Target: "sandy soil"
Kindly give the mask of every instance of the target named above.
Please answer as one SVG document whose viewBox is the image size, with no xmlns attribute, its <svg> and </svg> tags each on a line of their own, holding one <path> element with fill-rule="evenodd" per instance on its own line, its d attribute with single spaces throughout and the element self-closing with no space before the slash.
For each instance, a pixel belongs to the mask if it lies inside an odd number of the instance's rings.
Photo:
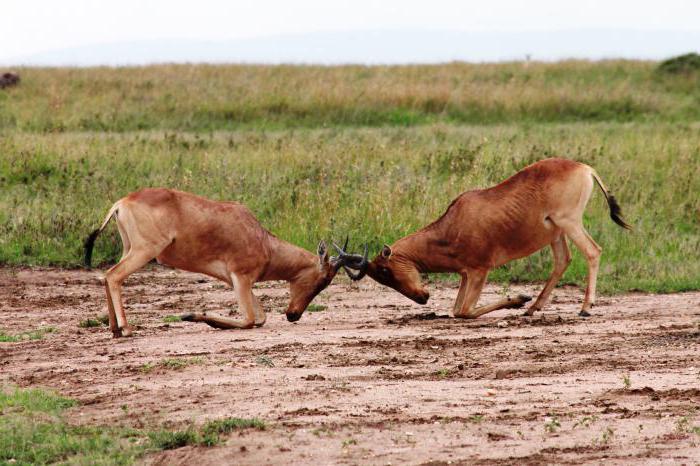
<svg viewBox="0 0 700 466">
<path fill-rule="evenodd" d="M 248 430 L 232 434 L 217 448 L 187 447 L 146 457 L 145 462 L 156 464 L 426 464 L 654 463 L 695 464 L 700 460 L 700 435 L 691 428 L 700 425 L 700 398 L 700 293 L 665 295 L 634 294 L 601 298 L 590 319 L 577 317 L 582 293 L 574 288 L 556 289 L 553 304 L 534 318 L 520 317 L 520 310 L 503 310 L 470 322 L 445 318 L 456 294 L 456 286 L 431 284 L 432 297 L 428 306 L 420 306 L 368 280 L 357 286 L 340 279 L 314 301 L 328 309 L 306 314 L 293 325 L 280 313 L 286 306 L 286 288 L 280 283 L 259 286 L 255 291 L 268 311 L 267 325 L 257 330 L 216 330 L 200 323 L 163 323 L 163 317 L 184 312 L 229 309 L 235 305 L 233 293 L 218 282 L 197 275 L 157 268 L 130 276 L 125 289 L 129 318 L 138 328 L 135 338 L 114 340 L 106 327 L 79 329 L 78 322 L 107 312 L 98 271 L 0 270 L 0 328 L 10 334 L 52 325 L 58 330 L 41 340 L 0 344 L 0 384 L 53 388 L 82 402 L 68 414 L 75 423 L 179 428 L 223 417 L 260 417 L 270 426 L 266 431 Z M 195 363 L 180 369 L 159 366 L 167 358 L 184 358 Z M 539 287 L 517 286 L 508 292 L 536 295 Z M 501 288 L 489 287 L 480 302 L 497 299 Z"/>
</svg>

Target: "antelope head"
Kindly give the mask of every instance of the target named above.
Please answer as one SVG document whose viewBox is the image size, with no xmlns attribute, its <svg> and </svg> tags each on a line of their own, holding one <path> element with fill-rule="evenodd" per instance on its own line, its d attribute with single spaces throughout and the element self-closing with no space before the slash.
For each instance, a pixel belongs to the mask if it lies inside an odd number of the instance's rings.
<svg viewBox="0 0 700 466">
<path fill-rule="evenodd" d="M 376 281 L 395 290 L 419 304 L 426 304 L 429 298 L 429 292 L 423 287 L 419 271 L 414 262 L 399 251 L 393 251 L 390 246 L 384 245 L 381 251 L 371 262 L 367 262 L 367 253 L 366 248 L 364 257 L 356 255 L 348 255 L 344 269 L 351 279 L 357 281 L 368 275 Z"/>
<path fill-rule="evenodd" d="M 286 314 L 287 320 L 291 322 L 299 321 L 304 311 L 315 297 L 330 284 L 341 267 L 347 267 L 348 264 L 356 262 L 364 257 L 354 254 L 345 253 L 348 243 L 347 237 L 344 246 L 341 250 L 334 242 L 334 246 L 340 251 L 340 256 L 330 256 L 325 242 L 321 241 L 318 246 L 317 251 L 318 259 L 317 266 L 307 268 L 297 279 L 290 282 L 290 295 L 291 299 Z M 366 246 L 364 259 L 366 263 Z"/>
</svg>

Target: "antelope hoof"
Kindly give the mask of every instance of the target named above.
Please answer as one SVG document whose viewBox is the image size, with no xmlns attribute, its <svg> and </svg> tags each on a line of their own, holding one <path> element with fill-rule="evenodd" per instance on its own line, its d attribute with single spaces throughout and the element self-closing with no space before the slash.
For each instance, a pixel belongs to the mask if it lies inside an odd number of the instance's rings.
<svg viewBox="0 0 700 466">
<path fill-rule="evenodd" d="M 182 321 L 193 322 L 195 321 L 196 315 L 193 313 L 188 313 L 180 315 L 180 318 Z"/>
<path fill-rule="evenodd" d="M 591 315 L 588 311 L 584 310 L 581 310 L 578 315 L 581 317 L 590 317 Z"/>
<path fill-rule="evenodd" d="M 509 303 L 507 304 L 506 308 L 510 309 L 514 309 L 521 308 L 528 302 L 532 300 L 532 297 L 524 294 L 520 294 L 514 298 L 508 298 Z"/>
<path fill-rule="evenodd" d="M 132 326 L 128 325 L 127 326 L 121 329 L 120 330 L 121 336 L 125 337 L 129 337 L 133 336 L 134 329 Z"/>
<path fill-rule="evenodd" d="M 536 308 L 533 306 L 531 306 L 531 307 L 527 309 L 525 313 L 522 315 L 525 317 L 532 317 L 536 311 L 540 311 L 542 309 Z"/>
</svg>

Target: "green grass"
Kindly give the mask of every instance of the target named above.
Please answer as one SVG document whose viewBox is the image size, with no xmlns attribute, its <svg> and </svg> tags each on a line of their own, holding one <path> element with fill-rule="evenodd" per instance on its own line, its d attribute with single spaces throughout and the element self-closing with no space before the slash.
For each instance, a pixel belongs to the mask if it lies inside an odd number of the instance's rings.
<svg viewBox="0 0 700 466">
<path fill-rule="evenodd" d="M 311 303 L 307 306 L 306 311 L 307 312 L 321 312 L 326 310 L 328 306 Z"/>
<path fill-rule="evenodd" d="M 221 434 L 226 434 L 238 430 L 251 429 L 264 430 L 268 427 L 265 422 L 257 418 L 237 418 L 234 417 L 206 422 L 199 430 L 191 426 L 187 430 L 171 432 L 172 431 L 161 431 L 150 433 L 149 436 L 154 447 L 163 450 L 179 448 L 188 445 L 194 445 L 213 446 L 221 443 Z"/>
<path fill-rule="evenodd" d="M 269 132 L 251 131 L 206 134 L 142 132 L 123 134 L 79 133 L 53 134 L 7 133 L 0 141 L 0 177 L 5 188 L 0 191 L 0 264 L 77 266 L 81 263 L 83 239 L 101 222 L 113 201 L 142 186 L 166 186 L 190 191 L 216 199 L 236 199 L 248 205 L 267 228 L 286 239 L 313 251 L 320 238 L 339 240 L 349 233 L 354 250 L 367 240 L 371 253 L 437 218 L 455 196 L 467 189 L 491 186 L 535 160 L 560 154 L 593 165 L 616 195 L 628 220 L 636 229 L 631 233 L 620 229 L 610 221 L 601 193 L 594 193 L 584 220 L 589 232 L 604 249 L 598 286 L 602 293 L 636 289 L 663 292 L 700 289 L 700 261 L 694 260 L 700 247 L 700 133 L 698 124 L 581 123 L 556 125 L 456 126 L 438 124 L 413 128 L 324 129 Z M 547 277 L 552 266 L 548 250 L 494 271 L 490 279 L 503 282 L 540 281 Z M 121 243 L 114 225 L 110 225 L 96 243 L 94 263 L 111 264 L 121 256 Z M 574 247 L 574 259 L 562 282 L 583 284 L 586 273 L 586 263 Z"/>
<path fill-rule="evenodd" d="M 168 323 L 172 323 L 181 322 L 182 320 L 180 316 L 174 315 L 168 315 L 163 318 L 163 322 Z"/>
<path fill-rule="evenodd" d="M 0 93 L 0 128 L 38 132 L 167 130 L 190 131 L 235 130 L 243 128 L 277 129 L 290 127 L 410 125 L 440 122 L 479 124 L 530 122 L 689 120 L 700 118 L 698 74 L 667 75 L 656 72 L 657 62 L 612 60 L 603 62 L 569 61 L 554 63 L 451 64 L 395 66 L 342 66 L 168 65 L 116 68 L 26 68 L 18 70 L 22 77 L 21 85 Z"/>
<path fill-rule="evenodd" d="M 605 293 L 635 290 L 666 292 L 700 289 L 700 261 L 694 260 L 700 247 L 700 94 L 698 71 L 664 75 L 654 62 L 618 61 L 589 62 L 570 61 L 555 63 L 460 64 L 368 67 L 163 65 L 139 68 L 21 69 L 22 85 L 0 92 L 0 264 L 77 266 L 81 263 L 83 239 L 102 221 L 113 201 L 144 186 L 167 186 L 222 200 L 237 200 L 249 206 L 266 228 L 283 238 L 313 251 L 320 239 L 341 240 L 348 233 L 355 251 L 366 240 L 371 253 L 436 219 L 462 190 L 492 186 L 528 164 L 546 157 L 564 156 L 593 165 L 614 192 L 635 232 L 622 231 L 609 220 L 606 205 L 596 191 L 583 220 L 592 236 L 604 248 L 598 286 Z M 552 269 L 549 250 L 494 270 L 489 279 L 502 283 L 542 281 Z M 97 241 L 94 263 L 113 264 L 121 256 L 121 244 L 114 224 Z M 561 283 L 584 284 L 586 264 L 574 247 L 574 258 Z"/>
<path fill-rule="evenodd" d="M 221 440 L 219 435 L 229 433 L 237 430 L 248 429 L 267 430 L 267 424 L 263 421 L 257 418 L 239 418 L 233 417 L 208 422 L 202 427 L 200 437 L 200 443 L 209 446 L 217 445 Z"/>
<path fill-rule="evenodd" d="M 105 326 L 109 325 L 109 317 L 106 315 L 93 318 L 88 318 L 79 322 L 78 326 L 81 328 L 89 328 Z"/>
<path fill-rule="evenodd" d="M 154 447 L 161 450 L 166 450 L 179 448 L 185 446 L 199 443 L 199 437 L 198 433 L 191 429 L 181 431 L 159 431 L 150 433 L 149 436 L 151 442 Z"/>
<path fill-rule="evenodd" d="M 167 358 L 159 362 L 160 366 L 168 369 L 179 370 L 188 366 L 192 365 L 196 365 L 203 364 L 204 360 L 202 357 L 194 357 L 190 358 Z"/>
<path fill-rule="evenodd" d="M 141 373 L 148 373 L 157 367 L 172 370 L 180 370 L 191 365 L 198 365 L 204 363 L 204 359 L 201 357 L 194 357 L 190 358 L 167 358 L 155 363 L 149 362 L 142 365 L 139 369 Z"/>
<path fill-rule="evenodd" d="M 75 406 L 75 401 L 60 396 L 40 389 L 19 390 L 0 390 L 0 464 L 32 465 L 39 464 L 130 464 L 145 451 L 145 447 L 138 434 L 129 430 L 109 427 L 97 428 L 86 426 L 75 426 L 67 423 L 61 415 L 65 409 Z"/>
<path fill-rule="evenodd" d="M 64 410 L 77 406 L 75 401 L 45 390 L 35 389 L 16 389 L 0 388 L 0 464 L 32 465 L 55 464 L 104 464 L 125 465 L 133 463 L 147 453 L 190 445 L 212 446 L 221 442 L 221 435 L 243 429 L 266 429 L 267 425 L 260 419 L 227 418 L 208 422 L 198 428 L 193 426 L 181 431 L 169 431 L 165 430 L 147 431 L 111 426 L 77 426 L 67 422 L 63 414 Z"/>
<path fill-rule="evenodd" d="M 48 333 L 52 333 L 57 330 L 53 327 L 45 327 L 32 331 L 19 333 L 14 335 L 5 333 L 4 331 L 0 330 L 0 342 L 15 342 L 31 340 L 38 340 L 42 339 Z"/>
<path fill-rule="evenodd" d="M 451 374 L 451 370 L 448 368 L 443 368 L 436 371 L 435 370 L 435 375 L 439 378 L 446 378 L 450 376 Z"/>
<path fill-rule="evenodd" d="M 274 361 L 269 357 L 265 355 L 263 355 L 256 358 L 256 363 L 261 366 L 270 367 L 275 367 Z"/>
<path fill-rule="evenodd" d="M 38 412 L 55 413 L 76 405 L 76 401 L 62 397 L 53 393 L 38 389 L 26 389 L 22 390 L 18 389 L 10 390 L 4 389 L 0 391 L 0 410 L 10 412 L 18 410 L 29 412 Z"/>
</svg>

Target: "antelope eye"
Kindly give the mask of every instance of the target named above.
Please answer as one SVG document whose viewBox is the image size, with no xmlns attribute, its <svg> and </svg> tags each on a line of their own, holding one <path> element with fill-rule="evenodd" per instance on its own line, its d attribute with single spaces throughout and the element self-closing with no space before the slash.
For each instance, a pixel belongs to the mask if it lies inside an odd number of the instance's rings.
<svg viewBox="0 0 700 466">
<path fill-rule="evenodd" d="M 380 273 L 384 274 L 385 275 L 389 273 L 389 270 L 387 268 L 383 267 L 380 268 Z"/>
</svg>

